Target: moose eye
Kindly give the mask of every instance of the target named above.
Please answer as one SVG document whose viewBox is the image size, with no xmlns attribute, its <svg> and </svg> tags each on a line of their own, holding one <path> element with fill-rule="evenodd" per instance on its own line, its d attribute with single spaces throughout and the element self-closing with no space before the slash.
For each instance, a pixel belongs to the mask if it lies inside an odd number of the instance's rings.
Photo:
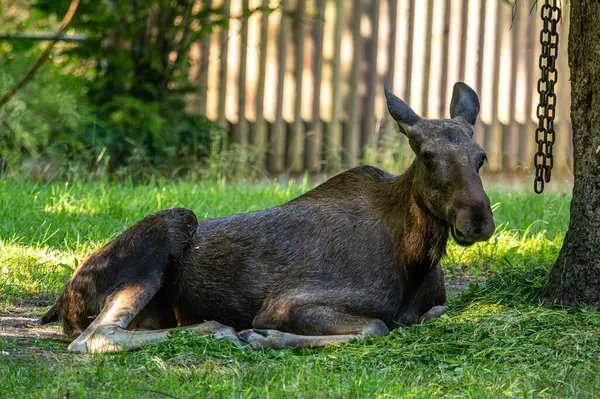
<svg viewBox="0 0 600 399">
<path fill-rule="evenodd" d="M 428 166 L 433 166 L 434 162 L 434 155 L 433 153 L 429 151 L 426 151 L 422 153 L 422 158 L 424 163 Z"/>
<path fill-rule="evenodd" d="M 484 154 L 479 157 L 477 169 L 479 171 L 480 169 L 487 160 L 487 156 Z"/>
</svg>

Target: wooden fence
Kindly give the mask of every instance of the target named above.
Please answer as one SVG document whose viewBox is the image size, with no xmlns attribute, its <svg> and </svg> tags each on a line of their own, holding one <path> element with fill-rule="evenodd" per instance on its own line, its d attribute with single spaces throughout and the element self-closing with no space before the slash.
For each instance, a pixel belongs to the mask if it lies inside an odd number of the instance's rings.
<svg viewBox="0 0 600 399">
<path fill-rule="evenodd" d="M 318 171 L 325 167 L 352 166 L 383 151 L 402 163 L 411 158 L 407 142 L 386 113 L 382 88 L 384 83 L 421 115 L 430 118 L 447 117 L 453 82 L 464 81 L 478 92 L 482 107 L 474 138 L 488 151 L 490 171 L 530 170 L 533 160 L 537 94 L 540 19 L 538 9 L 529 14 L 529 2 L 520 0 L 513 20 L 511 7 L 503 0 L 281 0 L 276 4 L 263 0 L 199 0 L 201 7 L 221 7 L 233 16 L 229 26 L 194 46 L 191 54 L 193 79 L 199 90 L 190 100 L 190 111 L 205 115 L 228 129 L 239 144 L 258 149 L 257 167 L 272 172 Z M 555 163 L 557 168 L 568 171 L 572 162 L 571 131 L 569 118 L 570 96 L 567 56 L 568 10 L 563 10 L 563 21 L 560 25 L 558 103 L 556 127 Z M 258 11 L 244 18 L 242 10 L 278 5 L 282 7 L 269 15 Z"/>
</svg>

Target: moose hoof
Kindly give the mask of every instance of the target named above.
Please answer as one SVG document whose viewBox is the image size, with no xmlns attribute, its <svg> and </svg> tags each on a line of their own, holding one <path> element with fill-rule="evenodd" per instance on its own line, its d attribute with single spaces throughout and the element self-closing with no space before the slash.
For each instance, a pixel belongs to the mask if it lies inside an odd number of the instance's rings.
<svg viewBox="0 0 600 399">
<path fill-rule="evenodd" d="M 224 326 L 219 328 L 214 331 L 213 336 L 215 339 L 220 340 L 224 339 L 234 343 L 238 347 L 243 349 L 244 347 L 237 332 L 231 327 Z"/>
<path fill-rule="evenodd" d="M 67 350 L 67 351 L 71 352 L 80 353 L 87 353 L 87 347 L 85 343 L 85 341 L 75 340 L 68 345 Z"/>
<path fill-rule="evenodd" d="M 116 352 L 121 350 L 122 346 L 117 343 L 115 336 L 117 329 L 116 327 L 106 325 L 97 327 L 91 334 L 85 337 L 79 337 L 68 346 L 67 350 L 71 352 L 82 353 L 101 353 Z"/>
<path fill-rule="evenodd" d="M 421 317 L 421 322 L 424 322 L 433 319 L 438 318 L 447 312 L 450 308 L 447 306 L 434 306 Z"/>
<path fill-rule="evenodd" d="M 215 339 L 219 340 L 224 339 L 233 342 L 237 347 L 243 348 L 243 345 L 237 332 L 231 327 L 227 326 L 215 321 L 207 321 L 207 322 L 193 326 L 187 328 L 195 331 L 201 335 L 212 335 Z"/>
<path fill-rule="evenodd" d="M 383 321 L 377 319 L 372 322 L 364 329 L 362 333 L 362 337 L 377 336 L 384 336 L 389 333 L 389 329 Z"/>
<path fill-rule="evenodd" d="M 290 346 L 286 339 L 293 334 L 285 333 L 277 330 L 257 329 L 250 330 L 240 333 L 240 337 L 253 349 L 269 348 L 276 349 L 281 349 Z"/>
</svg>

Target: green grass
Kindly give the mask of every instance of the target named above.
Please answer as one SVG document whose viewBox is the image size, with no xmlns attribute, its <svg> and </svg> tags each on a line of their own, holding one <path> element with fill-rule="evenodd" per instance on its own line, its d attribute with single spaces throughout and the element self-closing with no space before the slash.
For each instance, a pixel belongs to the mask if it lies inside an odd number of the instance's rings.
<svg viewBox="0 0 600 399">
<path fill-rule="evenodd" d="M 461 296 L 451 298 L 452 312 L 438 320 L 394 331 L 391 335 L 319 350 L 242 351 L 227 342 L 220 342 L 188 332 L 176 332 L 170 341 L 134 352 L 109 355 L 75 356 L 60 352 L 55 356 L 14 357 L 20 341 L 0 338 L 0 363 L 0 394 L 9 397 L 326 397 L 596 397 L 600 389 L 600 313 L 592 310 L 547 309 L 540 306 L 540 295 L 549 269 L 558 252 L 568 224 L 569 196 L 560 194 L 536 195 L 525 192 L 491 192 L 498 232 L 489 242 L 465 248 L 451 244 L 443 265 L 448 278 L 488 278 L 484 284 L 470 286 Z M 194 210 L 200 218 L 255 210 L 279 204 L 308 189 L 306 184 L 246 186 L 213 185 L 189 183 L 154 183 L 140 187 L 127 184 L 87 183 L 40 185 L 24 182 L 0 181 L 0 302 L 5 309 L 13 301 L 46 298 L 51 304 L 81 258 L 151 211 L 180 205 Z M 33 340 L 27 343 L 34 349 L 65 349 L 61 343 Z"/>
</svg>

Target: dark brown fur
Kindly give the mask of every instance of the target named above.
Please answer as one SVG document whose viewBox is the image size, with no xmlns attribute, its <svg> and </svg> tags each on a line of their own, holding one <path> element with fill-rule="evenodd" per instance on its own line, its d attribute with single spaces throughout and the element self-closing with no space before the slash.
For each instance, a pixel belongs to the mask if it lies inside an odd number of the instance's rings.
<svg viewBox="0 0 600 399">
<path fill-rule="evenodd" d="M 157 292 L 129 326 L 155 329 L 189 325 L 214 320 L 239 330 L 251 328 L 272 329 L 307 335 L 353 334 L 368 331 L 378 333 L 417 322 L 428 310 L 445 302 L 444 278 L 440 265 L 450 231 L 463 246 L 488 238 L 494 230 L 490 207 L 477 174 L 482 151 L 471 139 L 473 95 L 460 85 L 458 96 L 464 96 L 455 106 L 463 109 L 455 120 L 425 121 L 388 95 L 389 110 L 410 139 L 417 156 L 412 166 L 402 175 L 394 176 L 371 166 L 357 167 L 334 177 L 311 191 L 283 205 L 257 212 L 199 221 L 190 210 L 172 209 L 155 213 L 143 219 L 92 255 L 78 268 L 59 299 L 42 321 L 47 322 L 60 316 L 66 333 L 79 332 L 86 328 L 115 293 L 131 287 L 154 287 L 146 292 Z M 421 155 L 421 148 L 439 153 L 439 159 L 432 160 L 430 154 Z"/>
<path fill-rule="evenodd" d="M 52 312 L 59 307 L 65 333 L 79 332 L 86 328 L 100 311 L 116 287 L 132 283 L 148 273 L 156 273 L 162 284 L 163 313 L 174 313 L 177 317 L 155 328 L 193 324 L 212 319 L 239 329 L 250 328 L 255 317 L 262 328 L 281 328 L 278 322 L 306 305 L 325 304 L 345 312 L 383 320 L 389 328 L 415 323 L 425 311 L 446 301 L 439 260 L 444 253 L 448 234 L 447 226 L 430 215 L 415 202 L 410 189 L 412 170 L 398 178 L 375 168 L 366 166 L 353 169 L 335 177 L 321 186 L 282 206 L 255 213 L 201 221 L 194 230 L 195 218 L 189 210 L 173 209 L 148 216 L 91 256 L 78 268 Z M 322 330 L 309 332 L 326 334 Z"/>
</svg>

